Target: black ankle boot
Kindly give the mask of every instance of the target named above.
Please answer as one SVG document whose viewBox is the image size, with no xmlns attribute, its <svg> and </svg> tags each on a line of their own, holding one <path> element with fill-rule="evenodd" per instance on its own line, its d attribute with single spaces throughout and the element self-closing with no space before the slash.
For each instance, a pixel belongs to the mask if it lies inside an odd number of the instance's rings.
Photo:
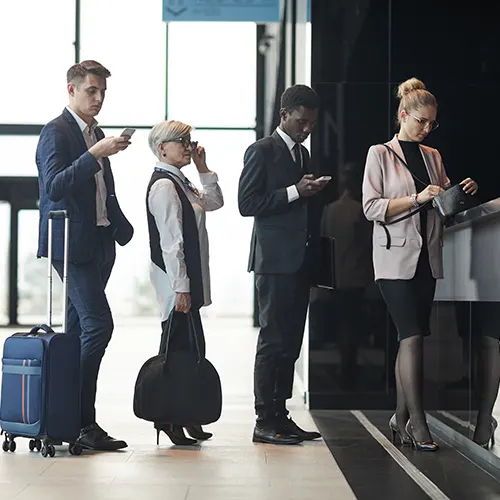
<svg viewBox="0 0 500 500">
<path fill-rule="evenodd" d="M 185 446 L 194 445 L 198 443 L 195 439 L 191 439 L 186 436 L 182 427 L 178 425 L 170 424 L 159 424 L 155 423 L 154 428 L 155 426 L 157 437 L 157 446 L 159 443 L 159 437 L 161 431 L 165 432 L 174 445 Z"/>
<path fill-rule="evenodd" d="M 194 425 L 192 426 L 187 426 L 185 427 L 189 435 L 193 438 L 194 438 L 198 440 L 205 440 L 209 439 L 214 435 L 211 433 L 203 431 L 201 425 Z"/>
</svg>

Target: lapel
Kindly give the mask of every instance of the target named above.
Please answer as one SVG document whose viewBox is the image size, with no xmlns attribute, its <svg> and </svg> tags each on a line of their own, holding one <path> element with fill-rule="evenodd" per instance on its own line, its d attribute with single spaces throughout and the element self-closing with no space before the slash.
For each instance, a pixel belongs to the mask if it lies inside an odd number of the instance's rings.
<svg viewBox="0 0 500 500">
<path fill-rule="evenodd" d="M 273 163 L 286 164 L 286 169 L 292 169 L 293 172 L 300 174 L 299 169 L 297 164 L 294 160 L 288 147 L 281 137 L 275 130 L 272 135 L 276 148 L 275 149 L 276 153 L 273 159 Z"/>
<path fill-rule="evenodd" d="M 79 126 L 69 111 L 65 107 L 62 114 L 62 115 L 69 125 L 69 129 L 75 140 L 78 143 L 80 151 L 80 155 L 84 153 L 87 149 L 87 147 L 84 139 L 83 134 Z"/>
</svg>

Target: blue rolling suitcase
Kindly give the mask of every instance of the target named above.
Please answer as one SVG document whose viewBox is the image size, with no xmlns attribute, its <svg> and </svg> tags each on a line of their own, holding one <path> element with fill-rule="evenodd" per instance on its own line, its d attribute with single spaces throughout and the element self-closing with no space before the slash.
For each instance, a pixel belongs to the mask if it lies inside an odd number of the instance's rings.
<svg viewBox="0 0 500 500">
<path fill-rule="evenodd" d="M 30 438 L 29 449 L 40 451 L 44 457 L 56 455 L 54 444 L 69 443 L 69 452 L 74 455 L 80 455 L 83 449 L 76 442 L 80 432 L 80 340 L 78 335 L 67 334 L 67 318 L 68 284 L 67 280 L 69 221 L 67 211 L 54 211 L 49 214 L 48 230 L 48 303 L 47 324 L 37 325 L 28 332 L 14 334 L 5 340 L 2 361 L 2 380 L 0 406 L 0 425 L 4 439 L 2 446 L 3 451 L 16 451 L 16 437 Z M 64 217 L 65 238 L 64 244 L 63 303 L 63 316 L 62 333 L 56 333 L 52 328 L 52 223 L 54 217 Z"/>
</svg>

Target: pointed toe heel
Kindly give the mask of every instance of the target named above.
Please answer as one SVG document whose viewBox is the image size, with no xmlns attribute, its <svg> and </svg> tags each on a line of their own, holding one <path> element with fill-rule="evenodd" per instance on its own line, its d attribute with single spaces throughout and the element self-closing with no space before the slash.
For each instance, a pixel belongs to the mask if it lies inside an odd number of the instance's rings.
<svg viewBox="0 0 500 500">
<path fill-rule="evenodd" d="M 432 441 L 417 441 L 414 436 L 412 426 L 409 420 L 406 425 L 405 429 L 411 441 L 413 448 L 418 451 L 425 452 L 435 452 L 439 450 L 439 446 L 436 442 Z"/>
<path fill-rule="evenodd" d="M 167 435 L 174 445 L 183 446 L 191 446 L 197 444 L 197 440 L 188 438 L 184 433 L 183 429 L 181 426 L 170 424 L 155 424 L 155 426 L 157 437 L 157 445 L 159 444 L 159 440 L 160 432 L 163 431 Z"/>
<path fill-rule="evenodd" d="M 201 425 L 197 425 L 199 426 L 186 426 L 186 430 L 191 437 L 197 440 L 207 440 L 209 439 L 214 435 L 211 433 L 203 431 Z"/>
</svg>

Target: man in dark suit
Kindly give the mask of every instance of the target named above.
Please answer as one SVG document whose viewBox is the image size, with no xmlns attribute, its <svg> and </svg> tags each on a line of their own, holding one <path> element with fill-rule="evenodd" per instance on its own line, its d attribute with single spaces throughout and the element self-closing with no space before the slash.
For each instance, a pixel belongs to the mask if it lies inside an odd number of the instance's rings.
<svg viewBox="0 0 500 500">
<path fill-rule="evenodd" d="M 312 89 L 304 85 L 296 85 L 287 89 L 281 97 L 280 124 L 273 134 L 254 143 L 247 150 L 244 157 L 244 165 L 239 184 L 238 200 L 241 216 L 254 216 L 254 226 L 251 245 L 249 271 L 255 271 L 258 303 L 260 314 L 260 330 L 255 361 L 254 382 L 255 406 L 257 420 L 252 441 L 276 444 L 295 444 L 320 437 L 320 433 L 304 431 L 287 415 L 286 400 L 291 398 L 295 363 L 300 353 L 309 298 L 310 285 L 319 247 L 320 210 L 315 195 L 323 189 L 328 180 L 315 178 L 309 171 L 310 165 L 308 150 L 300 144 L 309 136 L 317 121 L 319 98 Z"/>
<path fill-rule="evenodd" d="M 95 412 L 96 386 L 101 361 L 113 331 L 113 321 L 105 290 L 115 259 L 115 241 L 124 246 L 132 237 L 134 230 L 120 209 L 115 193 L 114 181 L 108 157 L 128 147 L 130 137 L 105 137 L 94 118 L 103 105 L 109 71 L 96 61 L 84 61 L 71 67 L 66 75 L 69 103 L 61 115 L 50 122 L 42 129 L 36 153 L 40 192 L 40 213 L 38 257 L 47 257 L 48 245 L 48 213 L 53 210 L 67 210 L 70 222 L 68 280 L 68 333 L 77 334 L 81 337 L 81 431 L 79 442 L 84 448 L 102 450 L 116 450 L 128 446 L 125 442 L 111 437 L 96 423 Z M 53 266 L 62 277 L 64 225 L 62 220 L 56 218 L 53 222 Z"/>
</svg>

